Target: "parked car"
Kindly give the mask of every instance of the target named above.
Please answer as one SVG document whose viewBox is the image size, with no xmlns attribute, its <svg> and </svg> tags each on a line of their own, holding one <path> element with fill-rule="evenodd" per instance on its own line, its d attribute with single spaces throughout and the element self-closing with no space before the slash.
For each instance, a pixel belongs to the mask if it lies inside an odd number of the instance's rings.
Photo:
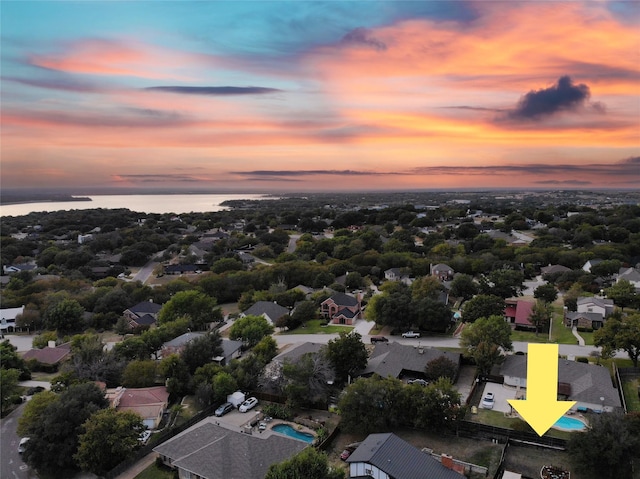
<svg viewBox="0 0 640 479">
<path fill-rule="evenodd" d="M 215 416 L 219 417 L 223 416 L 229 412 L 234 409 L 234 405 L 230 402 L 226 402 L 220 406 L 215 410 Z"/>
<path fill-rule="evenodd" d="M 404 333 L 402 333 L 402 337 L 405 338 L 420 338 L 420 336 L 421 336 L 419 332 L 412 331 L 408 331 Z"/>
<path fill-rule="evenodd" d="M 256 397 L 251 397 L 246 400 L 240 405 L 239 410 L 242 414 L 248 411 L 257 405 L 258 401 Z"/>
<path fill-rule="evenodd" d="M 28 442 L 30 438 L 28 437 L 22 437 L 19 443 L 18 449 L 18 453 L 20 453 L 20 454 L 24 453 L 26 447 L 26 443 Z"/>
<path fill-rule="evenodd" d="M 348 447 L 344 449 L 340 455 L 340 459 L 344 461 L 350 456 L 355 449 L 356 448 L 350 447 Z"/>
<path fill-rule="evenodd" d="M 483 398 L 481 403 L 483 408 L 488 409 L 492 409 L 494 405 L 494 394 L 490 392 L 487 392 Z"/>
<path fill-rule="evenodd" d="M 407 382 L 407 384 L 417 384 L 423 386 L 427 386 L 429 382 L 423 379 L 418 378 L 416 379 L 409 379 Z"/>
<path fill-rule="evenodd" d="M 384 342 L 386 343 L 389 342 L 388 338 L 387 338 L 383 336 L 372 336 L 371 339 L 371 343 Z"/>
</svg>

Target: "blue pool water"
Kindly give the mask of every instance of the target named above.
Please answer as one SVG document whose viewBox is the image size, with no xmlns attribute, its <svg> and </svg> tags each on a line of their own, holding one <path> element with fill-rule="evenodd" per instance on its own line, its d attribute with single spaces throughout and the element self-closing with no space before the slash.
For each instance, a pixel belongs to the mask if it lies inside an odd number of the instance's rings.
<svg viewBox="0 0 640 479">
<path fill-rule="evenodd" d="M 308 443 L 312 443 L 315 438 L 312 434 L 301 432 L 286 424 L 280 424 L 272 427 L 272 430 L 281 434 L 283 434 L 296 439 L 304 441 Z"/>
<path fill-rule="evenodd" d="M 552 426 L 559 429 L 575 431 L 582 430 L 586 428 L 586 424 L 582 421 L 578 419 L 565 416 L 563 416 Z"/>
</svg>

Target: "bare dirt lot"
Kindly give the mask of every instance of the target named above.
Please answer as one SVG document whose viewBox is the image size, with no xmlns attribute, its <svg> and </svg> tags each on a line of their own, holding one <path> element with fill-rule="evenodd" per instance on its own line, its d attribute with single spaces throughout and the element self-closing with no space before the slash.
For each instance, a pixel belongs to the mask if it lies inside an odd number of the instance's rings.
<svg viewBox="0 0 640 479">
<path fill-rule="evenodd" d="M 505 462 L 505 469 L 522 474 L 524 478 L 536 479 L 540 477 L 540 471 L 543 465 L 555 465 L 571 472 L 571 479 L 584 479 L 583 477 L 575 473 L 571 466 L 569 459 L 569 455 L 563 451 L 558 451 L 542 448 L 515 446 L 512 444 L 508 447 Z"/>
</svg>

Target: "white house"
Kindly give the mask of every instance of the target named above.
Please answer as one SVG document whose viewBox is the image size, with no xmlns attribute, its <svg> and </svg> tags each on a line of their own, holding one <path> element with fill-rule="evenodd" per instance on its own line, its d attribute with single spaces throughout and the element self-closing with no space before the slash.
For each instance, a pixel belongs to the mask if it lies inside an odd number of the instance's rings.
<svg viewBox="0 0 640 479">
<path fill-rule="evenodd" d="M 9 328 L 15 329 L 15 324 L 17 316 L 24 313 L 25 306 L 22 306 L 18 308 L 8 308 L 0 309 L 0 331 L 5 332 L 9 331 Z"/>
<path fill-rule="evenodd" d="M 613 300 L 604 298 L 594 297 L 577 297 L 577 312 L 584 313 L 598 313 L 606 317 L 613 313 L 615 306 Z"/>
</svg>

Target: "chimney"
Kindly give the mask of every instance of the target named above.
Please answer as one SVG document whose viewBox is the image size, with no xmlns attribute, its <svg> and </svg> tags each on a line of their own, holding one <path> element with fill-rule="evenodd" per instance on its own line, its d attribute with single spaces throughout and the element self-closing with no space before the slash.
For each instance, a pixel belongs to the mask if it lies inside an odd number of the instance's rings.
<svg viewBox="0 0 640 479">
<path fill-rule="evenodd" d="M 441 461 L 442 465 L 449 469 L 453 469 L 454 463 L 453 465 L 453 460 L 452 456 L 443 453 L 442 455 L 441 453 Z"/>
<path fill-rule="evenodd" d="M 56 342 L 53 340 L 49 340 L 47 344 L 49 348 L 55 348 L 56 346 Z"/>
</svg>

